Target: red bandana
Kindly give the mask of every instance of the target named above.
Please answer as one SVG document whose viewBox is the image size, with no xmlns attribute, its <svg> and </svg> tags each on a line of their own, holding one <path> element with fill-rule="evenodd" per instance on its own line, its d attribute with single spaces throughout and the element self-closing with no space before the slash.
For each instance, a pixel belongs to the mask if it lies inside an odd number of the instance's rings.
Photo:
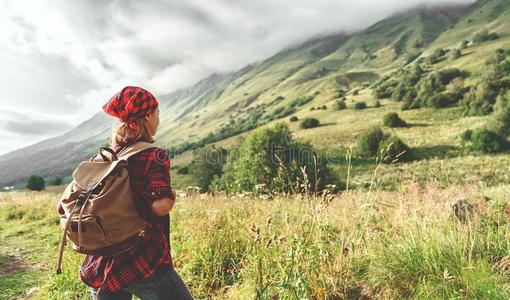
<svg viewBox="0 0 510 300">
<path fill-rule="evenodd" d="M 134 129 L 137 127 L 135 121 L 137 119 L 149 115 L 152 111 L 158 107 L 158 103 L 155 97 L 149 92 L 143 88 L 131 86 L 125 87 L 111 98 L 102 108 L 108 114 L 118 118 L 123 122 L 127 124 L 130 128 Z"/>
</svg>

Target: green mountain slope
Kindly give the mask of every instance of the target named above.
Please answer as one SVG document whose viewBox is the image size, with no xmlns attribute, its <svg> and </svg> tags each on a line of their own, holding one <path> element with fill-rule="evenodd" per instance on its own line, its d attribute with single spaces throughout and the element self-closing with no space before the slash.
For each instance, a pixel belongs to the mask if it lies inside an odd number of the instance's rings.
<svg viewBox="0 0 510 300">
<path fill-rule="evenodd" d="M 351 35 L 339 34 L 317 38 L 284 50 L 261 62 L 250 65 L 233 74 L 213 74 L 188 89 L 178 91 L 161 97 L 161 121 L 157 142 L 162 146 L 183 151 L 213 142 L 228 146 L 254 128 L 286 119 L 291 113 L 301 118 L 312 116 L 320 119 L 325 126 L 301 131 L 295 123 L 289 123 L 294 132 L 301 137 L 310 140 L 320 148 L 347 147 L 353 144 L 356 136 L 368 127 L 379 124 L 382 114 L 399 109 L 399 104 L 386 100 L 382 101 L 382 107 L 358 111 L 350 109 L 339 112 L 331 109 L 341 90 L 345 91 L 349 109 L 355 102 L 364 101 L 371 107 L 374 102 L 371 87 L 379 79 L 392 74 L 409 63 L 428 56 L 438 48 L 457 49 L 464 39 L 472 39 L 475 33 L 483 29 L 500 34 L 499 39 L 469 46 L 456 61 L 444 60 L 432 66 L 428 72 L 445 68 L 456 67 L 470 71 L 474 70 L 498 48 L 510 48 L 510 6 L 508 0 L 479 1 L 470 7 L 449 6 L 445 7 L 421 8 L 387 18 L 359 33 Z M 49 178 L 69 174 L 77 161 L 85 159 L 108 138 L 112 123 L 104 116 L 97 116 L 64 135 L 0 157 L 0 186 L 23 183 L 29 175 L 39 174 Z M 482 124 L 485 118 L 462 118 L 458 107 L 437 111 L 423 109 L 401 113 L 407 120 L 424 126 L 394 131 L 412 146 L 420 148 L 434 157 L 443 153 L 440 146 L 459 145 L 457 137 L 461 130 Z M 327 110 L 309 110 L 326 104 Z M 467 80 L 467 84 L 474 84 L 473 78 Z M 405 164 L 411 169 L 418 166 L 411 164 Z M 187 158 L 175 163 L 185 163 Z"/>
</svg>

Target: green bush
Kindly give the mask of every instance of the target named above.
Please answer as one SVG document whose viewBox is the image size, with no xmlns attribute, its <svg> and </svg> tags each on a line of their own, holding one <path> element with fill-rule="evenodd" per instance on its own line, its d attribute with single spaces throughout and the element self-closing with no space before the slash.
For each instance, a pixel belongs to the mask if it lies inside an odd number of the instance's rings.
<svg viewBox="0 0 510 300">
<path fill-rule="evenodd" d="M 346 95 L 346 91 L 341 89 L 339 90 L 337 90 L 336 95 L 337 98 L 341 98 L 345 96 Z"/>
<path fill-rule="evenodd" d="M 383 118 L 383 122 L 384 126 L 391 127 L 391 128 L 402 127 L 406 127 L 407 125 L 407 123 L 405 121 L 401 119 L 397 113 L 391 112 L 393 113 L 387 113 Z"/>
<path fill-rule="evenodd" d="M 497 98 L 494 107 L 494 112 L 489 120 L 488 124 L 488 128 L 496 133 L 506 136 L 510 134 L 510 90 L 507 90 L 505 94 L 500 94 Z"/>
<path fill-rule="evenodd" d="M 494 40 L 499 38 L 499 36 L 498 34 L 493 32 L 489 33 L 490 32 L 486 29 L 476 33 L 473 38 L 473 42 L 476 43 L 481 43 L 487 41 Z"/>
<path fill-rule="evenodd" d="M 27 189 L 34 191 L 41 191 L 45 189 L 45 182 L 43 178 L 39 176 L 33 175 L 28 178 L 27 185 L 26 184 Z"/>
<path fill-rule="evenodd" d="M 486 153 L 497 153 L 502 152 L 508 149 L 508 143 L 504 137 L 496 133 L 485 128 L 481 128 L 472 132 L 471 139 L 471 149 L 475 151 Z"/>
<path fill-rule="evenodd" d="M 317 127 L 320 125 L 320 121 L 318 119 L 314 118 L 306 118 L 301 122 L 300 127 L 302 129 L 307 129 Z"/>
<path fill-rule="evenodd" d="M 190 174 L 189 173 L 189 166 L 184 166 L 182 167 L 177 170 L 177 174 L 184 175 Z"/>
<path fill-rule="evenodd" d="M 220 177 L 222 173 L 222 168 L 226 160 L 227 151 L 222 148 L 218 148 L 212 145 L 194 151 L 192 161 L 189 166 L 189 172 L 196 183 L 201 189 L 202 193 L 208 191 L 211 183 L 215 177 Z"/>
<path fill-rule="evenodd" d="M 473 132 L 473 130 L 469 129 L 465 130 L 461 135 L 461 137 L 460 135 L 462 141 L 467 142 L 471 141 L 472 136 Z"/>
<path fill-rule="evenodd" d="M 327 106 L 325 105 L 323 105 L 322 108 L 322 110 L 327 110 Z"/>
<path fill-rule="evenodd" d="M 312 191 L 321 190 L 326 184 L 330 183 L 333 178 L 327 167 L 327 162 L 311 144 L 297 141 L 293 138 L 290 130 L 284 123 L 278 123 L 274 127 L 258 129 L 248 136 L 236 151 L 232 153 L 224 169 L 224 174 L 219 180 L 215 181 L 220 189 L 226 189 L 231 192 L 242 191 L 254 191 L 256 186 L 264 185 L 265 190 L 283 192 L 302 192 L 302 188 Z M 302 175 L 304 170 L 306 176 Z"/>
<path fill-rule="evenodd" d="M 507 58 L 504 50 L 499 49 L 485 61 L 484 65 L 479 70 L 476 74 L 479 79 L 464 96 L 462 103 L 464 107 L 464 111 L 465 115 L 486 115 L 492 112 L 498 96 L 502 94 L 507 90 L 510 89 L 510 62 Z"/>
<path fill-rule="evenodd" d="M 58 177 L 54 178 L 52 181 L 51 179 L 50 185 L 54 186 L 58 186 L 63 184 L 63 182 L 62 178 Z"/>
<path fill-rule="evenodd" d="M 355 102 L 354 109 L 359 110 L 365 109 L 367 108 L 367 104 L 364 102 L 357 102 L 356 104 Z"/>
<path fill-rule="evenodd" d="M 335 110 L 343 110 L 347 108 L 347 106 L 344 100 L 339 100 L 335 102 L 335 107 L 334 105 Z"/>
<path fill-rule="evenodd" d="M 403 111 L 408 110 L 410 109 L 413 102 L 412 100 L 407 100 L 405 101 L 401 104 L 400 110 L 401 109 Z"/>
<path fill-rule="evenodd" d="M 358 154 L 365 157 L 371 157 L 376 155 L 379 148 L 379 145 L 384 138 L 384 133 L 379 127 L 375 127 L 360 135 L 357 139 L 357 144 L 356 149 Z"/>
<path fill-rule="evenodd" d="M 450 58 L 451 60 L 455 60 L 461 57 L 462 55 L 462 51 L 459 49 L 455 49 L 450 52 Z"/>
<path fill-rule="evenodd" d="M 385 134 L 379 127 L 375 127 L 360 135 L 357 140 L 356 150 L 357 154 L 363 157 L 379 157 L 383 163 L 402 162 L 411 160 L 411 149 L 401 140 L 398 137 Z"/>
<path fill-rule="evenodd" d="M 289 120 L 292 122 L 295 122 L 299 120 L 300 119 L 296 116 L 292 116 L 292 118 L 291 116 Z"/>
<path fill-rule="evenodd" d="M 395 136 L 389 136 L 382 141 L 379 145 L 378 149 L 378 153 L 383 163 L 404 162 L 411 160 L 411 150 L 402 140 Z"/>
<path fill-rule="evenodd" d="M 374 107 L 377 108 L 381 107 L 381 102 L 378 100 L 376 100 L 374 104 Z"/>
</svg>

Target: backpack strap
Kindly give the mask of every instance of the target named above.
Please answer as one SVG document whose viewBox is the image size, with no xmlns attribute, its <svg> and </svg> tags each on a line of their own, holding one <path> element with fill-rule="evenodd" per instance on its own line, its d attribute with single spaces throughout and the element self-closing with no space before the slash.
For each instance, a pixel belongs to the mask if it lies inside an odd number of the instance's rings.
<svg viewBox="0 0 510 300">
<path fill-rule="evenodd" d="M 119 160 L 126 160 L 133 155 L 138 153 L 147 149 L 157 147 L 154 144 L 146 142 L 137 142 L 131 145 L 130 145 L 118 153 L 117 156 Z"/>
</svg>

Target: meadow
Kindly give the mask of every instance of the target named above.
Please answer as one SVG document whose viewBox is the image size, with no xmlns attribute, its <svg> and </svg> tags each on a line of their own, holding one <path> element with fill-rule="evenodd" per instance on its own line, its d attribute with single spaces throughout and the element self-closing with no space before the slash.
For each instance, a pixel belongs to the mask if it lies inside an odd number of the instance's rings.
<svg viewBox="0 0 510 300">
<path fill-rule="evenodd" d="M 180 198 L 171 214 L 171 245 L 175 266 L 197 299 L 508 299 L 510 295 L 508 281 L 510 274 L 510 226 L 509 185 L 485 188 L 473 185 L 444 187 L 436 180 L 423 185 L 405 180 L 392 192 L 376 188 L 365 191 L 345 191 L 338 195 L 328 194 L 307 197 L 282 195 L 264 199 L 246 195 L 230 197 L 201 195 Z M 88 291 L 78 278 L 81 256 L 66 249 L 63 274 L 57 276 L 54 271 L 60 234 L 55 206 L 63 187 L 52 187 L 42 192 L 20 191 L 0 194 L 0 299 L 89 299 Z M 452 206 L 458 199 L 469 199 L 471 205 L 463 222 L 453 214 Z"/>
</svg>

